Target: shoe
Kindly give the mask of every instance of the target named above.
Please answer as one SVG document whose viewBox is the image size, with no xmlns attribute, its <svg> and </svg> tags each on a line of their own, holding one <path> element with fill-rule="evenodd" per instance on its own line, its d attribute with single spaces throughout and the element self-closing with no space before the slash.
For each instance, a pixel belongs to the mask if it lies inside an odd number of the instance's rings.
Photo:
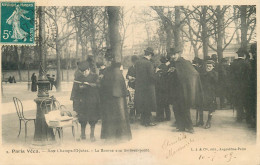
<svg viewBox="0 0 260 165">
<path fill-rule="evenodd" d="M 178 129 L 177 127 L 177 132 L 185 132 L 185 129 Z"/>
<path fill-rule="evenodd" d="M 158 119 L 155 121 L 159 122 L 163 122 L 165 120 L 163 119 Z"/>
<path fill-rule="evenodd" d="M 202 121 L 200 121 L 193 126 L 197 127 L 205 125 L 204 124 L 204 122 Z"/>
<path fill-rule="evenodd" d="M 81 139 L 84 140 L 86 140 L 86 136 L 85 135 L 81 135 Z"/>
<path fill-rule="evenodd" d="M 91 142 L 95 142 L 96 141 L 95 136 L 91 136 L 90 138 Z"/>
<path fill-rule="evenodd" d="M 242 123 L 242 119 L 237 119 L 236 122 L 241 123 Z"/>
<path fill-rule="evenodd" d="M 150 123 L 152 122 L 148 123 L 145 123 L 146 128 L 147 127 L 152 126 L 156 126 L 156 123 Z"/>
<path fill-rule="evenodd" d="M 187 132 L 193 134 L 194 133 L 194 129 L 192 128 L 190 129 L 188 129 Z"/>
<path fill-rule="evenodd" d="M 209 129 L 211 126 L 211 122 L 207 122 L 205 126 L 205 129 Z"/>
</svg>

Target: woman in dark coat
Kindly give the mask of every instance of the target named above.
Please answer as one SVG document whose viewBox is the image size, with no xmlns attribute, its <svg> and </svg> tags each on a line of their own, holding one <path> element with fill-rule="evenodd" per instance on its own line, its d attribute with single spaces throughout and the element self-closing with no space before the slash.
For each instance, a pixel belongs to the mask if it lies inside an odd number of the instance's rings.
<svg viewBox="0 0 260 165">
<path fill-rule="evenodd" d="M 210 128 L 211 126 L 211 121 L 213 113 L 216 109 L 217 108 L 216 99 L 216 90 L 218 79 L 218 73 L 215 71 L 214 66 L 214 61 L 210 60 L 209 60 L 207 61 L 206 62 L 206 68 L 204 72 L 200 74 L 201 78 L 202 85 L 204 94 L 204 97 L 203 110 L 208 111 L 208 118 L 205 128 Z"/>
<path fill-rule="evenodd" d="M 73 100 L 73 107 L 74 111 L 76 111 L 78 115 L 79 122 L 81 125 L 81 139 L 86 139 L 85 131 L 87 123 L 89 123 L 91 127 L 90 139 L 91 141 L 95 141 L 94 131 L 95 129 L 95 125 L 100 118 L 99 105 L 99 93 L 97 85 L 98 85 L 98 75 L 90 71 L 91 70 L 88 64 L 84 62 L 83 62 L 79 64 L 78 69 L 75 73 L 74 76 L 74 82 L 72 91 L 71 96 L 71 100 Z"/>
<path fill-rule="evenodd" d="M 112 61 L 111 66 L 107 67 L 104 71 L 104 75 L 101 81 L 100 90 L 101 101 L 102 109 L 102 120 L 101 135 L 101 139 L 125 139 L 130 140 L 132 137 L 130 126 L 126 100 L 127 91 L 125 82 L 124 78 L 120 69 L 121 64 L 113 61 L 113 57 L 110 50 L 108 50 L 105 57 L 108 61 Z"/>
<path fill-rule="evenodd" d="M 36 92 L 37 90 L 37 78 L 34 72 L 31 77 L 32 84 L 31 89 L 32 92 Z"/>
</svg>

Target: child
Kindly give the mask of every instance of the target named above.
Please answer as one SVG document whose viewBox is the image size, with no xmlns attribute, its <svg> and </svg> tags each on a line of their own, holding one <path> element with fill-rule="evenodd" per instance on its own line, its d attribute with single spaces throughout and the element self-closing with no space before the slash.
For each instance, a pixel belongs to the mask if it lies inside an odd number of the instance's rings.
<svg viewBox="0 0 260 165">
<path fill-rule="evenodd" d="M 90 66 L 85 62 L 81 62 L 78 66 L 78 71 L 77 69 L 74 75 L 74 82 L 72 91 L 71 96 L 71 100 L 73 100 L 73 107 L 74 111 L 76 111 L 78 115 L 79 122 L 81 125 L 81 139 L 86 139 L 86 136 L 85 131 L 87 123 L 89 123 L 91 127 L 90 139 L 92 142 L 95 141 L 94 131 L 95 129 L 95 125 L 99 119 L 100 115 L 99 110 L 99 94 L 97 86 L 98 82 L 98 75 L 92 72 L 91 71 Z"/>
</svg>

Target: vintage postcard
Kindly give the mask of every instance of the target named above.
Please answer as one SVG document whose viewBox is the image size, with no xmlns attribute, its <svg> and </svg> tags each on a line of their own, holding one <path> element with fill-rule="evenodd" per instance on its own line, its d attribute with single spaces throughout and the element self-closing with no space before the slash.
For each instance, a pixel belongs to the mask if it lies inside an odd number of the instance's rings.
<svg viewBox="0 0 260 165">
<path fill-rule="evenodd" d="M 127 165 L 161 165 L 176 164 L 184 165 L 195 164 L 206 165 L 211 164 L 222 165 L 231 164 L 242 165 L 247 164 L 260 165 L 259 133 L 258 76 L 257 66 L 259 62 L 257 47 L 259 43 L 259 1 L 207 1 L 203 2 L 194 0 L 172 1 L 82 1 L 62 0 L 42 1 L 34 0 L 18 1 L 10 0 L 1 2 L 0 12 L 1 86 L 0 136 L 1 141 L 0 152 L 0 164 L 9 165 L 17 164 L 32 165 L 54 164 Z"/>
</svg>

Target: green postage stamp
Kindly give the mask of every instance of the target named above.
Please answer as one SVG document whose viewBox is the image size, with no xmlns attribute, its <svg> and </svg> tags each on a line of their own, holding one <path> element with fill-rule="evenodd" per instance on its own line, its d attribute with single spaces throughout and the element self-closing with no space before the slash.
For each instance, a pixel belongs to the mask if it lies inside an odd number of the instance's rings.
<svg viewBox="0 0 260 165">
<path fill-rule="evenodd" d="M 1 18 L 0 16 L 1 22 L 1 43 L 4 44 L 11 44 L 16 45 L 18 44 L 23 45 L 27 45 L 34 44 L 35 34 L 35 3 L 33 2 L 1 2 Z"/>
</svg>

